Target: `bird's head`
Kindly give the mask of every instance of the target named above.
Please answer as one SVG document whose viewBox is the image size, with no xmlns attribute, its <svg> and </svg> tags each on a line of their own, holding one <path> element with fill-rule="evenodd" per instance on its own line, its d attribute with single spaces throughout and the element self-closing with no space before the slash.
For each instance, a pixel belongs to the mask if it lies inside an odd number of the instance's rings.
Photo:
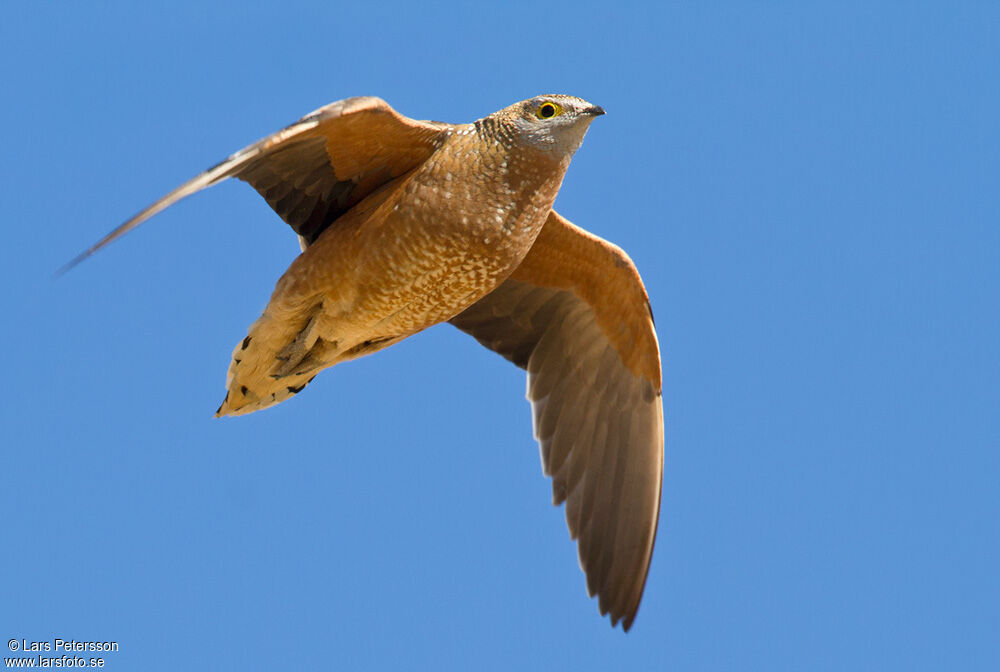
<svg viewBox="0 0 1000 672">
<path fill-rule="evenodd" d="M 537 96 L 515 104 L 491 115 L 487 119 L 493 118 L 503 126 L 504 130 L 517 144 L 530 146 L 543 150 L 571 156 L 579 147 L 591 122 L 595 117 L 605 113 L 603 109 L 577 97 L 559 94 Z"/>
</svg>

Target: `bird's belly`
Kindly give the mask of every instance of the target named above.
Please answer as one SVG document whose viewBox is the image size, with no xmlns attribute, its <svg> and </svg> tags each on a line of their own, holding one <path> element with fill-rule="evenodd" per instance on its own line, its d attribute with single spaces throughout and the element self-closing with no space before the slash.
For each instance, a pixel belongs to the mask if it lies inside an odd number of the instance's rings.
<svg viewBox="0 0 1000 672">
<path fill-rule="evenodd" d="M 321 304 L 322 322 L 320 330 L 324 339 L 339 342 L 341 348 L 378 339 L 404 337 L 453 317 L 497 287 L 516 268 L 534 241 L 548 212 L 522 210 L 508 218 L 478 216 L 464 208 L 414 209 L 405 202 L 389 197 L 374 207 L 359 209 L 355 219 L 340 222 L 326 232 L 293 263 L 279 283 L 272 301 L 303 306 Z"/>
<path fill-rule="evenodd" d="M 366 293 L 356 308 L 374 318 L 373 327 L 385 335 L 403 335 L 410 334 L 451 318 L 494 289 L 512 271 L 493 259 L 472 254 L 447 258 L 445 265 L 427 270 L 410 278 L 412 282 L 382 287 Z"/>
<path fill-rule="evenodd" d="M 496 231 L 484 226 L 470 225 L 459 227 L 442 226 L 439 222 L 416 231 L 396 235 L 389 226 L 384 230 L 391 242 L 381 244 L 358 276 L 358 295 L 353 310 L 369 318 L 369 325 L 386 335 L 410 334 L 451 318 L 494 289 L 514 270 L 524 254 Z"/>
<path fill-rule="evenodd" d="M 474 196 L 455 188 L 442 188 L 440 179 L 427 184 L 425 174 L 415 174 L 375 208 L 354 237 L 354 264 L 357 299 L 351 309 L 381 336 L 407 335 L 451 318 L 494 289 L 519 265 L 545 221 L 551 203 L 512 202 L 499 186 L 479 189 Z"/>
</svg>

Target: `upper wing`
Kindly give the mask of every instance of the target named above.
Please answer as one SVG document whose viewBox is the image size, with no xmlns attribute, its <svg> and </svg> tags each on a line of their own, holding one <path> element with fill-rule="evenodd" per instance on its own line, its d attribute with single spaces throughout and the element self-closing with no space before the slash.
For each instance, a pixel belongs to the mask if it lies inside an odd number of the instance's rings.
<svg viewBox="0 0 1000 672">
<path fill-rule="evenodd" d="M 579 538 L 579 557 L 590 595 L 598 594 L 601 614 L 610 612 L 613 626 L 622 618 L 625 631 L 630 628 L 641 598 L 651 558 L 659 514 L 663 461 L 663 428 L 659 350 L 646 293 L 634 264 L 621 249 L 576 227 L 553 211 L 528 255 L 513 275 L 494 291 L 450 321 L 478 341 L 528 371 L 528 397 L 533 406 L 534 432 L 540 446 L 543 470 L 553 478 L 554 504 L 566 502 L 566 516 L 572 538 Z"/>
<path fill-rule="evenodd" d="M 439 145 L 450 127 L 443 123 L 416 121 L 402 116 L 381 99 L 373 97 L 357 97 L 334 102 L 317 110 L 278 132 L 237 152 L 169 193 L 134 216 L 64 266 L 59 272 L 64 272 L 159 212 L 187 196 L 230 177 L 236 177 L 251 184 L 283 219 L 302 237 L 305 244 L 311 243 L 330 223 L 381 185 L 407 172 L 427 159 Z"/>
</svg>

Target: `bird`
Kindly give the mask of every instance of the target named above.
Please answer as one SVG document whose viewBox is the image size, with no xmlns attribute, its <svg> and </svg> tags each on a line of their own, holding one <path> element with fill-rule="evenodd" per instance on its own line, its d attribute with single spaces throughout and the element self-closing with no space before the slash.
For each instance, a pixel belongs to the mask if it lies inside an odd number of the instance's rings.
<svg viewBox="0 0 1000 672">
<path fill-rule="evenodd" d="M 466 125 L 406 118 L 378 97 L 354 97 L 331 103 L 221 161 L 140 211 L 60 269 L 64 272 L 182 198 L 232 177 L 250 184 L 298 236 L 302 250 L 276 284 L 266 308 L 234 348 L 219 416 L 238 415 L 266 408 L 299 394 L 322 369 L 381 350 L 433 325 L 448 322 L 527 372 L 527 393 L 544 473 L 552 479 L 553 505 L 563 505 L 589 595 L 598 597 L 599 612 L 627 632 L 633 625 L 648 575 L 659 519 L 664 452 L 660 354 L 649 297 L 633 262 L 622 249 L 580 228 L 552 209 L 571 159 L 601 108 L 575 96 L 551 94 L 523 100 Z"/>
</svg>

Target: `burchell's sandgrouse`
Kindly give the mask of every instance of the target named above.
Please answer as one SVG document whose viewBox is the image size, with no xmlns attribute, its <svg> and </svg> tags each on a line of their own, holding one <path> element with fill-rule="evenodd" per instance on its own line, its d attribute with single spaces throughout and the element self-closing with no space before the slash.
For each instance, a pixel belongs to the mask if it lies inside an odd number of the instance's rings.
<svg viewBox="0 0 1000 672">
<path fill-rule="evenodd" d="M 554 504 L 565 502 L 570 535 L 579 541 L 579 557 L 590 595 L 599 595 L 599 609 L 628 630 L 636 614 L 648 571 L 658 522 L 663 460 L 660 356 L 646 292 L 633 263 L 621 249 L 574 226 L 551 209 L 571 158 L 601 108 L 569 95 L 543 95 L 513 105 L 468 125 L 410 120 L 376 97 L 351 98 L 325 106 L 271 136 L 236 153 L 149 206 L 67 265 L 72 266 L 178 200 L 232 176 L 251 184 L 300 237 L 303 251 L 279 280 L 266 309 L 234 350 L 220 416 L 263 409 L 297 394 L 323 368 L 382 349 L 432 325 L 448 321 L 528 372 L 528 393 L 545 473 L 553 478 Z"/>
</svg>

